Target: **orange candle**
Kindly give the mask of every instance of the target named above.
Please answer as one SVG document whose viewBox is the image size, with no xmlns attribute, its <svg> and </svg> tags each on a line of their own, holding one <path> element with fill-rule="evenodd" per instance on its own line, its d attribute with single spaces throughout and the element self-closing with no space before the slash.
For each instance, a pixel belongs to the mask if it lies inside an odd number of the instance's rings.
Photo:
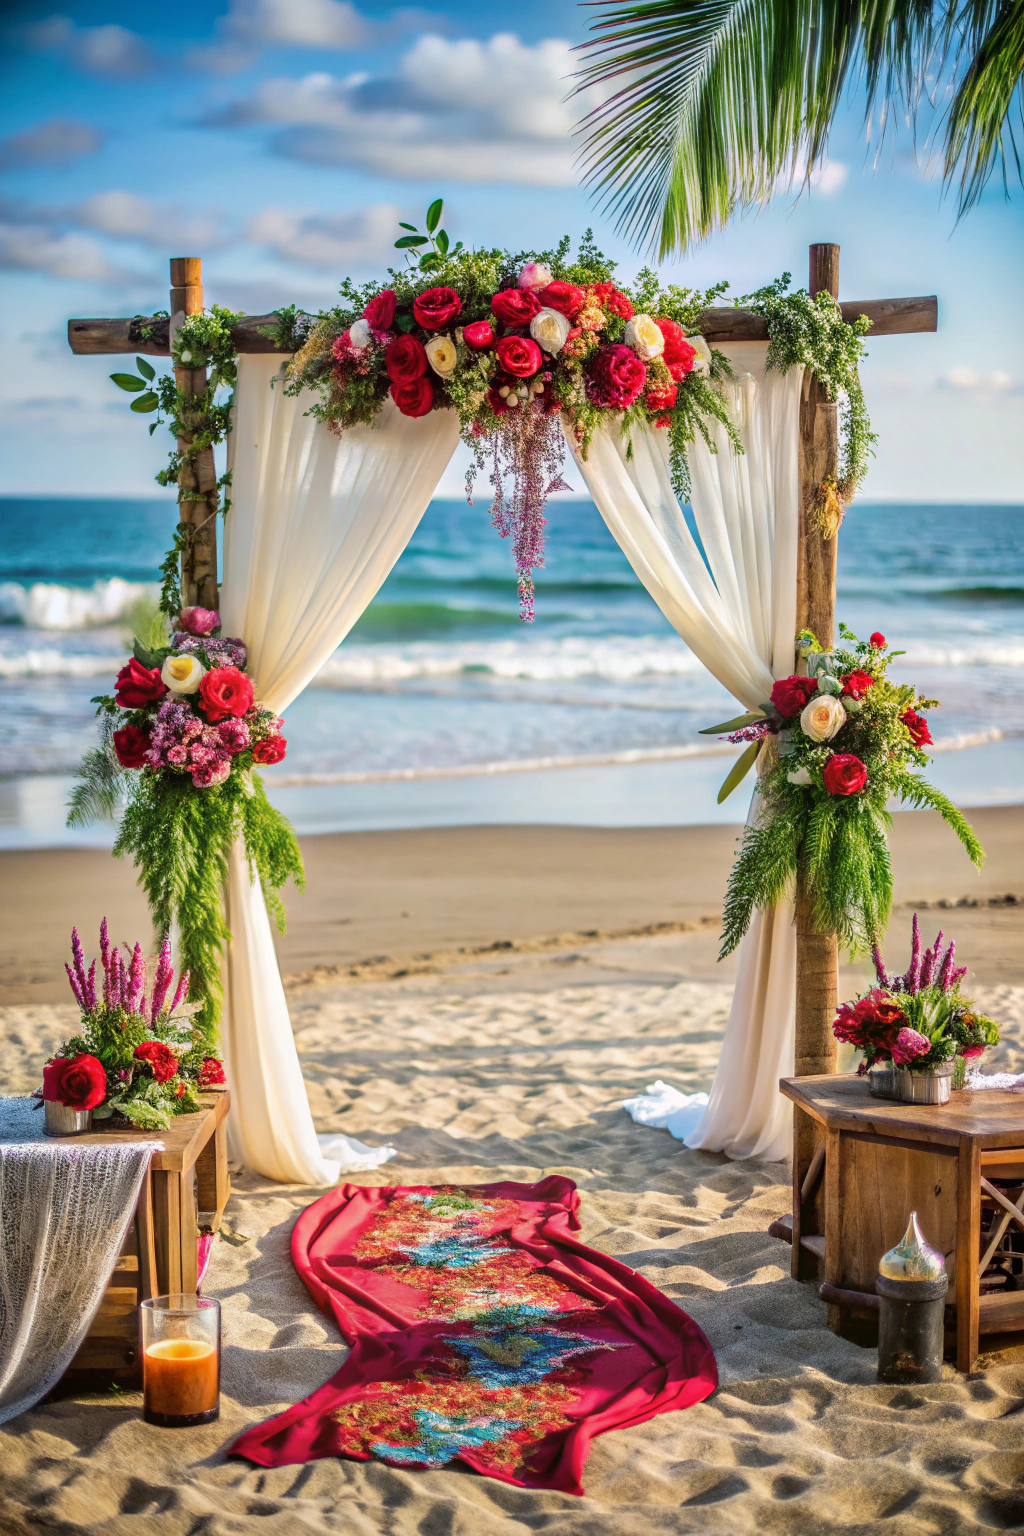
<svg viewBox="0 0 1024 1536">
<path fill-rule="evenodd" d="M 218 1408 L 219 1386 L 218 1352 L 214 1344 L 204 1340 L 184 1338 L 166 1338 L 147 1345 L 144 1351 L 144 1412 L 149 1421 L 193 1419 L 199 1416 L 215 1416 Z"/>
</svg>

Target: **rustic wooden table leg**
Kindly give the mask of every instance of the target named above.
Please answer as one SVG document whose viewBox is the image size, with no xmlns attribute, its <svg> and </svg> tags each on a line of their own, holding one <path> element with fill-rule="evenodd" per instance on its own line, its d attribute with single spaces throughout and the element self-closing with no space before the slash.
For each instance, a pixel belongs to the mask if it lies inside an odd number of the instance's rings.
<svg viewBox="0 0 1024 1536">
<path fill-rule="evenodd" d="M 226 1121 L 221 1121 L 212 1136 L 204 1146 L 195 1165 L 198 1207 L 203 1225 L 213 1231 L 218 1231 L 223 1212 L 230 1194 L 230 1180 L 228 1170 Z"/>
<path fill-rule="evenodd" d="M 154 1231 L 157 1271 L 162 1294 L 193 1294 L 197 1286 L 197 1260 L 196 1243 L 198 1234 L 195 1189 L 195 1168 L 191 1166 L 181 1171 L 157 1171 L 153 1173 Z"/>
<path fill-rule="evenodd" d="M 974 1368 L 979 1346 L 980 1290 L 978 1271 L 980 1256 L 981 1174 L 980 1143 L 971 1137 L 962 1137 L 959 1146 L 955 1264 L 957 1359 L 957 1369 L 967 1373 Z"/>
<path fill-rule="evenodd" d="M 139 1271 L 138 1294 L 140 1301 L 160 1294 L 154 1233 L 153 1188 L 153 1174 L 147 1170 L 136 1207 L 135 1222 Z"/>
<path fill-rule="evenodd" d="M 180 1248 L 181 1293 L 194 1296 L 198 1287 L 198 1262 L 197 1247 L 198 1231 L 195 1166 L 184 1170 L 180 1175 L 179 1208 L 179 1230 L 178 1237 Z"/>
</svg>

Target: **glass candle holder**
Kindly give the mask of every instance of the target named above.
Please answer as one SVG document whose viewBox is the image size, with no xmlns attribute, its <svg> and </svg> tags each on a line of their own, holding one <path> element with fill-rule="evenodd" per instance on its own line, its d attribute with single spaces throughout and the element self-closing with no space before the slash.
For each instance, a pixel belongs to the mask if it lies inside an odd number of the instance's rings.
<svg viewBox="0 0 1024 1536">
<path fill-rule="evenodd" d="M 209 1423 L 219 1419 L 220 1361 L 221 1346 L 219 1301 L 196 1295 L 172 1294 L 143 1300 L 140 1308 L 144 1406 L 144 1421 L 163 1427 L 189 1427 Z"/>
</svg>

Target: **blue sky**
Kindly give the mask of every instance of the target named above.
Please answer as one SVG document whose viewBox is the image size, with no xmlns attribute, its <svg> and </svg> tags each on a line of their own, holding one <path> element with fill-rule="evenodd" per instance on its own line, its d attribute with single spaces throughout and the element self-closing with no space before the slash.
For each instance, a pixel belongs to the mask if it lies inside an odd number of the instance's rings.
<svg viewBox="0 0 1024 1536">
<path fill-rule="evenodd" d="M 164 451 L 106 378 L 117 360 L 72 358 L 64 336 L 68 316 L 133 314 L 167 306 L 167 256 L 203 254 L 208 298 L 255 313 L 292 300 L 313 308 L 330 301 L 342 276 L 384 274 L 399 219 L 415 221 L 433 195 L 446 196 L 448 230 L 467 243 L 544 246 L 590 225 L 628 276 L 642 263 L 575 184 L 571 108 L 564 103 L 573 45 L 584 37 L 589 12 L 568 0 L 523 0 L 511 9 L 460 3 L 401 8 L 340 0 L 181 0 L 172 8 L 96 0 L 90 3 L 6 5 L 0 73 L 0 330 L 5 360 L 0 391 L 0 489 L 8 493 L 147 494 Z M 828 164 L 809 194 L 781 197 L 664 270 L 694 286 L 727 278 L 739 294 L 787 269 L 806 282 L 806 246 L 815 239 L 841 242 L 843 298 L 937 292 L 941 306 L 938 336 L 878 338 L 863 372 L 881 445 L 864 493 L 872 498 L 1024 501 L 1024 289 L 1021 282 L 1024 193 L 1007 203 L 997 185 L 959 226 L 925 148 L 916 156 L 908 137 L 871 158 L 856 100 L 837 127 Z"/>
</svg>

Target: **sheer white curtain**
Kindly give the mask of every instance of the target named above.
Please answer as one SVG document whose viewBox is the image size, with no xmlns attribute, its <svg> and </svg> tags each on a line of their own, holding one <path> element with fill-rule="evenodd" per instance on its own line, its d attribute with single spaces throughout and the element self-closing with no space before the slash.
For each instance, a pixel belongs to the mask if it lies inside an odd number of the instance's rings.
<svg viewBox="0 0 1024 1536">
<path fill-rule="evenodd" d="M 355 427 L 339 438 L 304 413 L 311 401 L 286 396 L 277 375 L 283 370 L 279 356 L 242 355 L 228 460 L 233 473 L 230 510 L 226 519 L 221 613 L 224 633 L 245 639 L 258 701 L 282 714 L 347 634 L 380 587 L 414 531 L 459 440 L 456 412 L 436 410 L 420 420 L 402 416 L 388 401 L 373 427 Z M 381 1162 L 383 1157 L 337 1137 L 316 1138 L 261 890 L 252 884 L 242 848 L 236 845 L 230 863 L 226 902 L 231 939 L 224 966 L 226 991 L 222 1046 L 233 1102 L 228 1127 L 233 1156 L 274 1180 L 312 1184 L 334 1183 L 340 1171 Z"/>
<path fill-rule="evenodd" d="M 722 426 L 714 426 L 715 454 L 698 438 L 690 453 L 693 511 L 708 565 L 689 531 L 670 482 L 666 433 L 650 427 L 633 434 L 631 458 L 615 426 L 597 431 L 587 456 L 576 461 L 600 512 L 640 580 L 689 647 L 745 709 L 758 706 L 769 696 L 773 679 L 793 671 L 798 517 L 798 417 L 802 370 L 765 373 L 766 343 L 737 343 L 723 348 L 737 375 L 726 387 L 731 415 L 740 432 L 745 453 L 736 455 Z M 789 1155 L 789 1116 L 777 1089 L 777 1077 L 792 1071 L 795 1001 L 795 937 L 790 904 L 758 914 L 741 946 L 736 987 L 710 1100 L 672 1098 L 635 1101 L 634 1115 L 649 1123 L 668 1124 L 690 1146 L 771 1160 Z"/>
</svg>

